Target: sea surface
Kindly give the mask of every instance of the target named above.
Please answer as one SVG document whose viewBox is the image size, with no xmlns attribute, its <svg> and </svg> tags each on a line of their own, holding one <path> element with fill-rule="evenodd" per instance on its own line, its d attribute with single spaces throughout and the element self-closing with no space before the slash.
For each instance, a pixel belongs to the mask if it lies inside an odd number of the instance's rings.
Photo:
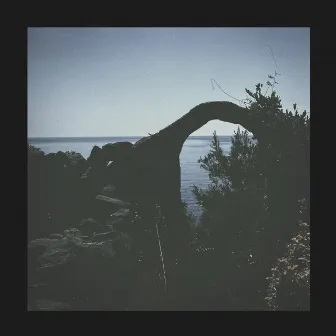
<svg viewBox="0 0 336 336">
<path fill-rule="evenodd" d="M 188 210 L 195 215 L 198 220 L 203 210 L 197 204 L 192 191 L 192 186 L 195 185 L 205 189 L 210 182 L 208 175 L 200 166 L 197 162 L 199 158 L 204 156 L 209 152 L 212 136 L 190 136 L 185 142 L 180 155 L 181 175 L 181 192 L 182 200 L 188 204 Z M 108 143 L 127 141 L 134 143 L 142 137 L 101 137 L 53 138 L 29 138 L 28 142 L 44 151 L 46 154 L 51 153 L 55 153 L 58 151 L 75 151 L 82 154 L 83 158 L 88 158 L 94 145 L 96 145 L 100 147 Z M 231 136 L 219 136 L 222 149 L 226 153 L 230 152 L 231 144 Z"/>
</svg>

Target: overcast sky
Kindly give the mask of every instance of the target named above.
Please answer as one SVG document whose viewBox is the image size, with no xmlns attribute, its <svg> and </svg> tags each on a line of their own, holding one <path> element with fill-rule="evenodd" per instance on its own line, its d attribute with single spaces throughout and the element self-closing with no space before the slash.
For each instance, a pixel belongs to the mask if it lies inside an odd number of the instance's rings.
<svg viewBox="0 0 336 336">
<path fill-rule="evenodd" d="M 28 28 L 28 137 L 99 136 L 137 136 L 158 131 L 186 113 L 197 104 L 208 101 L 221 100 L 235 101 L 221 92 L 219 88 L 212 89 L 210 78 L 214 77 L 224 90 L 236 98 L 245 98 L 245 88 L 253 89 L 258 82 L 265 83 L 268 75 L 274 72 L 275 65 L 268 44 L 272 47 L 278 67 L 279 76 L 277 90 L 282 99 L 284 108 L 290 108 L 296 102 L 300 110 L 310 110 L 310 28 Z M 237 126 L 213 120 L 192 135 L 211 135 L 214 129 L 221 135 L 231 135 Z"/>
</svg>

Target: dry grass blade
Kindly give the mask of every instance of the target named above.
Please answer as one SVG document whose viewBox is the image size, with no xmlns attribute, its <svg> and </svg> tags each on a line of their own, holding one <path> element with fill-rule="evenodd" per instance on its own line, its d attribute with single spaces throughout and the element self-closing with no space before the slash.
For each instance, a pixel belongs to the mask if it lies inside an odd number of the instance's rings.
<svg viewBox="0 0 336 336">
<path fill-rule="evenodd" d="M 166 275 L 164 262 L 162 249 L 161 244 L 159 233 L 157 222 L 155 224 L 156 228 L 158 243 L 159 243 L 160 255 L 163 271 L 164 283 L 165 284 L 164 286 L 164 290 L 166 293 L 167 287 Z"/>
</svg>

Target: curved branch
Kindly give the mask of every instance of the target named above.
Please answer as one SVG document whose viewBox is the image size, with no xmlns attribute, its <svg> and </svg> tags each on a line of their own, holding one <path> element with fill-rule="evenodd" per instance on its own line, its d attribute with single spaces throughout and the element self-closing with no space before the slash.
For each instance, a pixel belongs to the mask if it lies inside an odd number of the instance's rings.
<svg viewBox="0 0 336 336">
<path fill-rule="evenodd" d="M 208 122 L 214 120 L 218 120 L 235 124 L 239 124 L 253 133 L 257 131 L 254 123 L 251 119 L 248 109 L 227 101 L 215 101 L 209 102 L 202 103 L 196 106 L 183 116 L 157 133 L 156 136 L 174 142 L 179 149 L 179 154 L 186 139 L 194 132 L 203 126 Z M 174 150 L 178 150 L 175 146 Z"/>
</svg>

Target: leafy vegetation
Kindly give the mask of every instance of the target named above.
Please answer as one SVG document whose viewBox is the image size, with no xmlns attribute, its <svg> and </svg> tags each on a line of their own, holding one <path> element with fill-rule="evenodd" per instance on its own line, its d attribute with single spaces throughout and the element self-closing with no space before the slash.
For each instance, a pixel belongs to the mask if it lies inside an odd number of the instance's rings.
<svg viewBox="0 0 336 336">
<path fill-rule="evenodd" d="M 290 111 L 283 112 L 280 99 L 273 90 L 270 96 L 262 95 L 262 84 L 257 84 L 255 94 L 247 89 L 249 112 L 253 118 L 261 120 L 264 125 L 259 140 L 249 137 L 248 132 L 238 129 L 233 138 L 230 153 L 226 154 L 222 150 L 216 133 L 214 133 L 210 152 L 198 161 L 202 168 L 207 171 L 211 180 L 209 187 L 203 190 L 194 185 L 193 191 L 198 203 L 204 210 L 199 231 L 203 231 L 203 242 L 200 238 L 198 243 L 212 249 L 211 261 L 213 265 L 213 269 L 219 276 L 218 282 L 225 282 L 231 293 L 231 302 L 239 303 L 239 309 L 309 309 L 310 242 L 309 234 L 309 163 L 310 119 L 305 111 L 301 115 L 294 104 L 294 113 Z"/>
<path fill-rule="evenodd" d="M 36 152 L 41 151 L 41 149 L 33 145 L 28 143 L 28 153 Z"/>
</svg>

